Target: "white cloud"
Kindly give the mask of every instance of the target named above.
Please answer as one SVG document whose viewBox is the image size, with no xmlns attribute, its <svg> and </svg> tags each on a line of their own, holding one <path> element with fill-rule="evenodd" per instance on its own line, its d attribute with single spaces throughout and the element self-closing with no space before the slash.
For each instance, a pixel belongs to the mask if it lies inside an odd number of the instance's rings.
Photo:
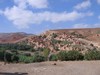
<svg viewBox="0 0 100 75">
<path fill-rule="evenodd" d="M 94 14 L 90 12 L 82 13 L 76 11 L 68 12 L 62 12 L 60 13 L 47 11 L 39 12 L 35 12 L 35 13 L 30 10 L 27 8 L 29 5 L 33 7 L 34 8 L 40 8 L 38 9 L 42 8 L 46 8 L 48 7 L 48 3 L 47 0 L 15 0 L 13 1 L 17 4 L 12 7 L 8 8 L 7 7 L 4 11 L 0 11 L 0 14 L 2 14 L 10 21 L 18 28 L 22 29 L 23 28 L 29 28 L 30 25 L 35 24 L 40 24 L 44 22 L 58 23 L 59 22 L 75 21 L 75 20 L 83 18 L 88 16 L 92 16 Z"/>
<path fill-rule="evenodd" d="M 27 8 L 28 4 L 27 6 L 27 0 L 14 0 L 14 3 L 20 8 Z"/>
<path fill-rule="evenodd" d="M 11 21 L 12 23 L 13 21 L 13 24 L 19 28 L 27 28 L 30 26 L 28 25 L 37 24 L 41 24 L 43 22 L 50 22 L 54 23 L 61 22 L 74 21 L 81 18 L 88 16 L 91 16 L 93 14 L 90 12 L 84 13 L 80 13 L 76 11 L 69 12 L 71 13 L 65 12 L 59 13 L 46 11 L 42 12 L 35 13 L 30 10 L 23 9 L 19 7 L 15 6 L 11 7 L 13 8 L 6 8 L 4 12 L 3 10 L 3 14 L 6 18 L 7 16 L 7 19 Z"/>
<path fill-rule="evenodd" d="M 93 28 L 100 27 L 100 24 L 99 23 L 95 24 L 86 24 L 80 23 L 82 24 L 77 24 L 73 25 L 73 28 Z"/>
<path fill-rule="evenodd" d="M 98 19 L 100 19 L 100 16 L 98 16 Z"/>
<path fill-rule="evenodd" d="M 46 0 L 27 0 L 27 1 L 29 4 L 30 5 L 34 8 L 34 7 L 37 8 L 47 8 L 48 4 L 48 1 Z"/>
<path fill-rule="evenodd" d="M 97 0 L 97 3 L 100 4 L 100 0 Z"/>
<path fill-rule="evenodd" d="M 0 14 L 4 13 L 2 12 L 4 11 L 0 10 Z"/>
<path fill-rule="evenodd" d="M 87 0 L 83 2 L 76 5 L 74 8 L 78 10 L 83 9 L 85 9 L 91 6 L 91 4 L 90 0 Z"/>
<path fill-rule="evenodd" d="M 9 18 L 7 19 L 11 21 L 12 21 L 14 25 L 15 25 L 19 28 L 28 28 L 28 25 L 32 23 L 33 15 L 32 17 L 33 13 L 30 11 L 24 10 L 19 8 L 15 6 L 14 7 L 10 9 L 11 8 L 7 8 L 4 12 L 5 17 Z"/>
<path fill-rule="evenodd" d="M 73 25 L 73 28 L 88 28 L 90 26 L 87 24 L 77 24 Z"/>
<path fill-rule="evenodd" d="M 100 27 L 100 24 L 98 23 L 93 26 L 95 27 Z"/>
<path fill-rule="evenodd" d="M 15 4 L 16 4 L 21 8 L 27 8 L 27 6 L 30 6 L 34 8 L 40 8 L 38 9 L 43 8 L 47 8 L 48 6 L 48 1 L 46 0 L 14 0 Z"/>
</svg>

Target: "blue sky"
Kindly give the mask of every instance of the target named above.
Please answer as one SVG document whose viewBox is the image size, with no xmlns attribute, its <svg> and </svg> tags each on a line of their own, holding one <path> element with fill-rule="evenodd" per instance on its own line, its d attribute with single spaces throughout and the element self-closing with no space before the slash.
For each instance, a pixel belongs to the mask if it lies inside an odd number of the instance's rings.
<svg viewBox="0 0 100 75">
<path fill-rule="evenodd" d="M 0 32 L 25 32 L 29 33 L 38 34 L 43 32 L 47 30 L 56 29 L 60 29 L 77 28 L 93 28 L 100 27 L 100 0 L 8 0 L 0 0 Z"/>
</svg>

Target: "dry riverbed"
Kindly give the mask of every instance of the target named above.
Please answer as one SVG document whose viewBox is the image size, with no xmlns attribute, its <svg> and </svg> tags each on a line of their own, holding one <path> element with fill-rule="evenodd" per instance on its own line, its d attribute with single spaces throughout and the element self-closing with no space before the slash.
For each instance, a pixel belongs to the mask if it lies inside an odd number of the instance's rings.
<svg viewBox="0 0 100 75">
<path fill-rule="evenodd" d="M 100 75 L 100 61 L 73 61 L 61 62 L 57 61 L 59 62 L 44 62 L 40 63 L 24 64 L 9 64 L 5 65 L 2 63 L 0 63 L 0 75 Z M 56 63 L 56 65 L 53 64 Z"/>
</svg>

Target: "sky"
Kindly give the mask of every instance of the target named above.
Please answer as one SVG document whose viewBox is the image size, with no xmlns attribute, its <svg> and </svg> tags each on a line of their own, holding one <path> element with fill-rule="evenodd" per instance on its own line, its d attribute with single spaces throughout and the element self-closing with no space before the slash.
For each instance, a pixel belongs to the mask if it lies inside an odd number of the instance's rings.
<svg viewBox="0 0 100 75">
<path fill-rule="evenodd" d="M 18 32 L 24 32 L 28 33 L 39 34 L 45 31 L 49 30 L 58 29 L 81 28 L 96 28 L 100 27 L 100 0 L 0 0 L 0 33 Z"/>
</svg>

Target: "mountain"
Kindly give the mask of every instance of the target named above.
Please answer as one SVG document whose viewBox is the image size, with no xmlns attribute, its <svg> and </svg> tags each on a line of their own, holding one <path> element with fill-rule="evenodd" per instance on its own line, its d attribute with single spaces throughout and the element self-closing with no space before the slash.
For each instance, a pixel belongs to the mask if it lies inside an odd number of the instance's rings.
<svg viewBox="0 0 100 75">
<path fill-rule="evenodd" d="M 54 33 L 52 32 L 57 33 L 69 33 L 73 34 L 74 32 L 74 34 L 83 35 L 81 36 L 86 37 L 84 38 L 90 41 L 96 42 L 100 44 L 100 28 L 85 28 L 83 29 L 66 29 L 52 30 L 45 32 L 48 33 Z"/>
<path fill-rule="evenodd" d="M 67 29 L 51 30 L 47 31 L 39 35 L 35 36 L 30 36 L 26 38 L 20 40 L 15 43 L 24 44 L 31 45 L 35 50 L 39 50 L 43 48 L 48 48 L 52 51 L 50 52 L 57 52 L 61 50 L 77 50 L 82 52 L 83 53 L 89 50 L 94 50 L 98 49 L 99 51 L 100 47 L 100 28 L 86 28 L 88 29 L 84 28 L 86 29 Z"/>
<path fill-rule="evenodd" d="M 32 34 L 28 34 L 23 32 L 18 32 L 16 33 L 0 33 L 0 43 L 14 43 L 19 40 L 29 36 Z"/>
</svg>

